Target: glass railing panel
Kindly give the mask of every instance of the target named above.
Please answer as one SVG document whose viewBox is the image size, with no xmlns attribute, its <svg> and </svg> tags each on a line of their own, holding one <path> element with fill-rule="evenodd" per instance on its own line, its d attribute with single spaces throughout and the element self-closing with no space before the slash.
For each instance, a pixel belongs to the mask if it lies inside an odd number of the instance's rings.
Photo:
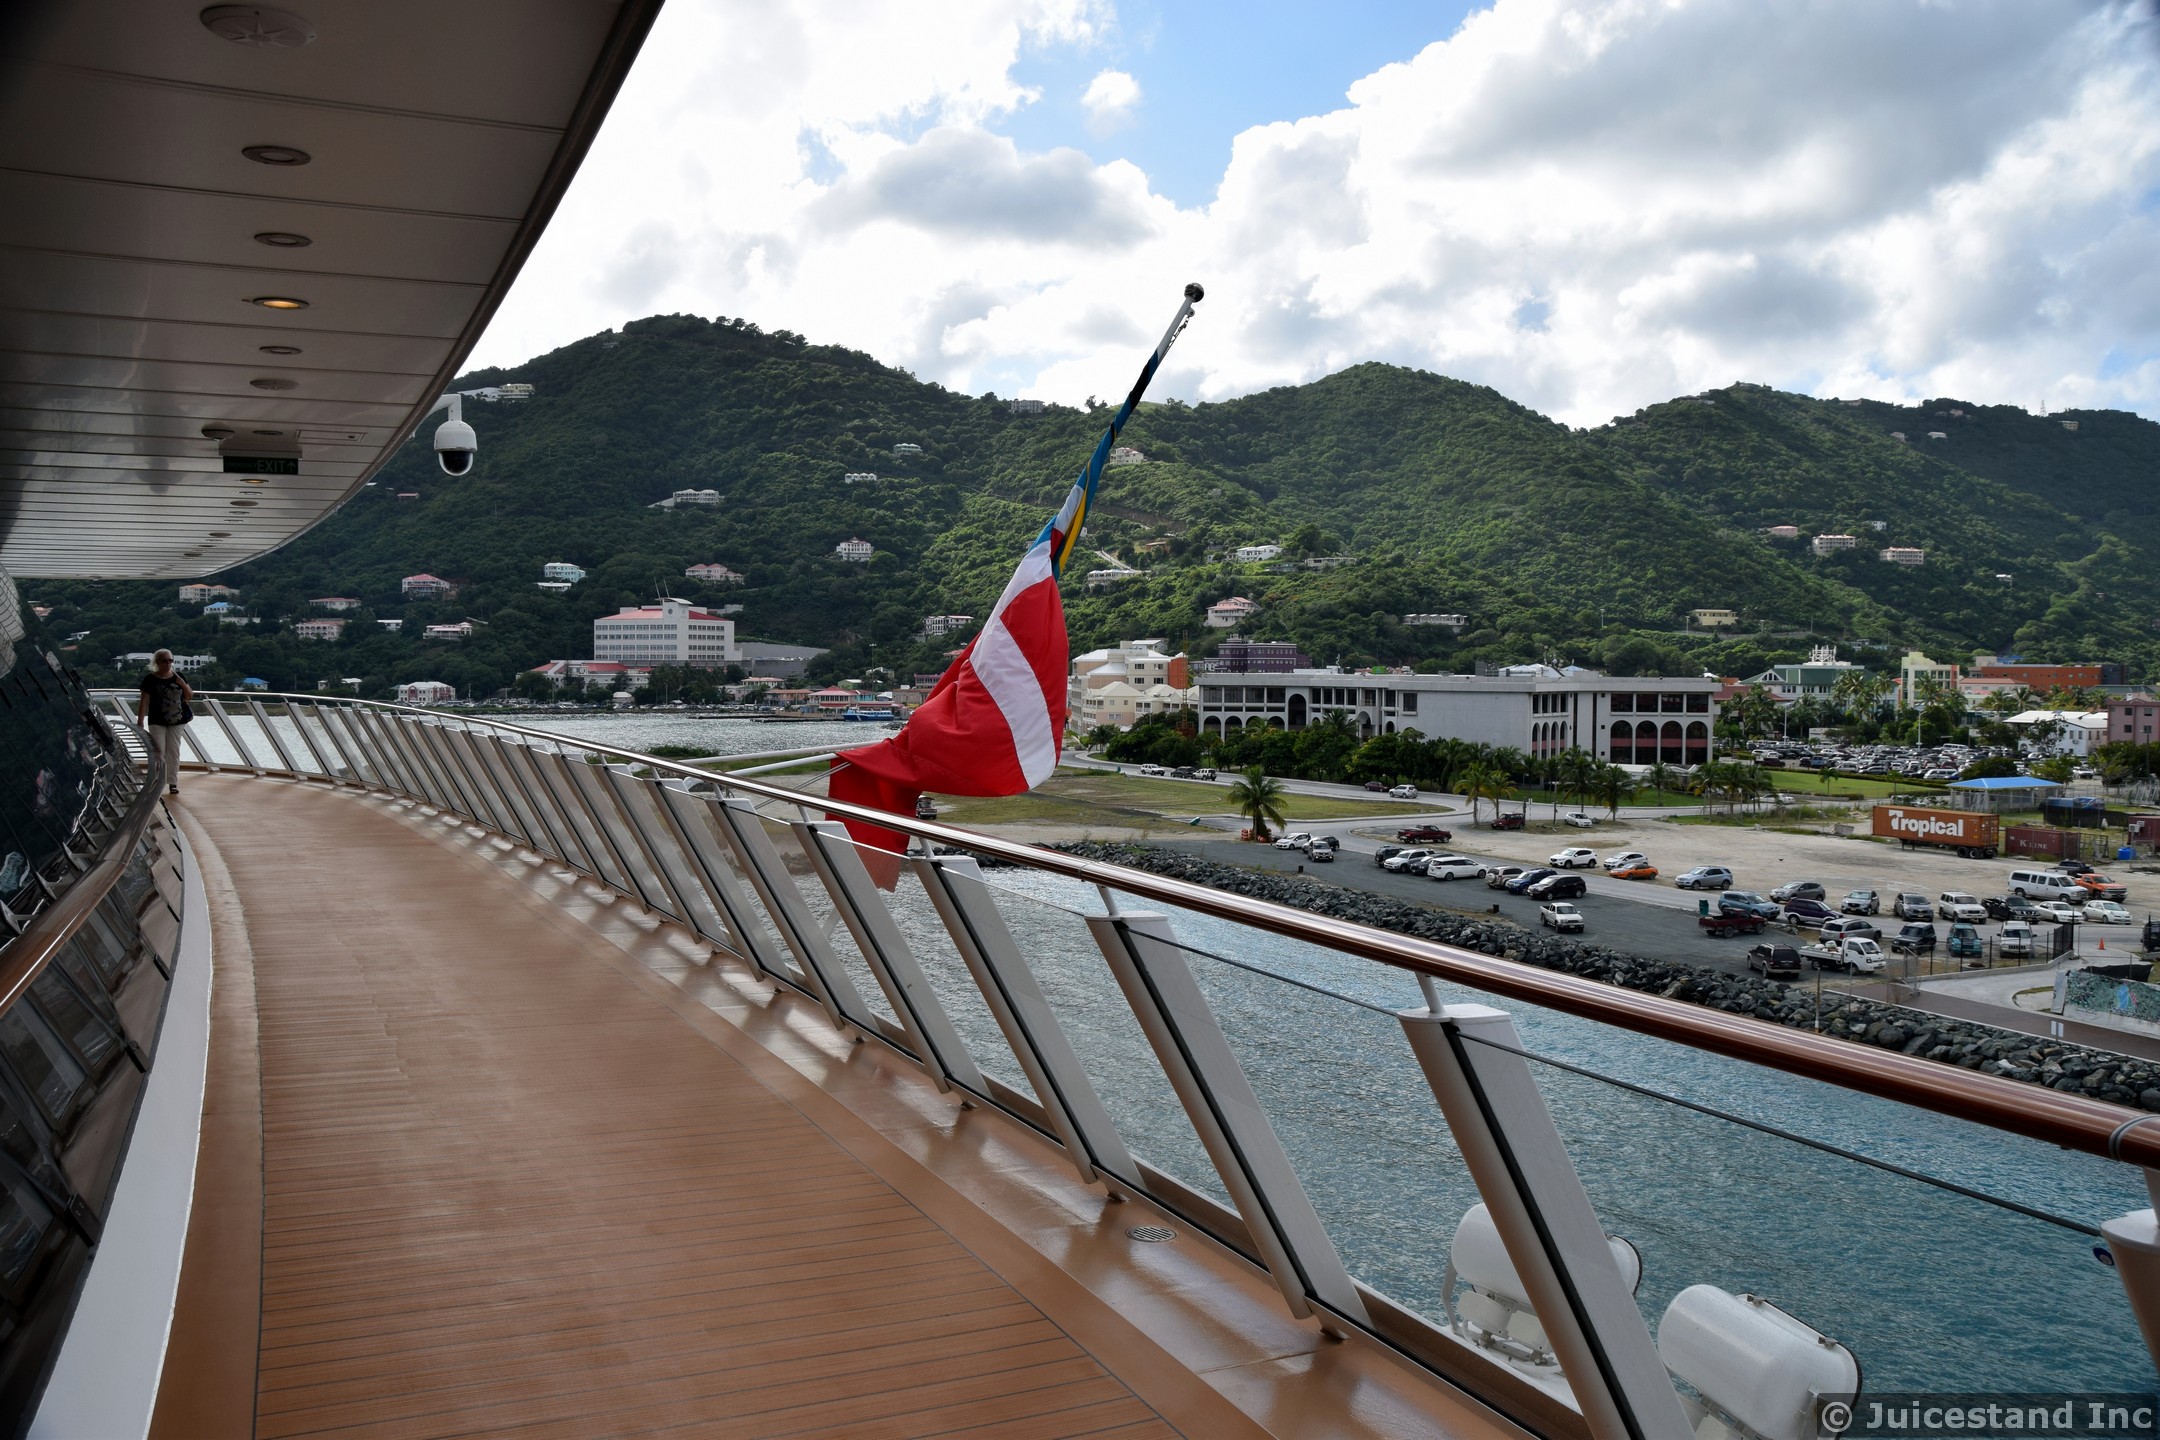
<svg viewBox="0 0 2160 1440">
<path fill-rule="evenodd" d="M 794 806 L 767 806 L 764 827 L 811 920 L 860 999 L 867 1015 L 897 1026 L 898 1018 L 815 868 L 787 821 L 795 819 Z M 772 818 L 775 811 L 783 818 Z"/>
<path fill-rule="evenodd" d="M 1855 1352 L 1871 1391 L 2152 1391 L 2156 1377 L 2117 1275 L 2093 1255 L 2100 1221 L 2150 1204 L 2131 1168 L 1640 1036 L 1624 1037 L 1630 1056 L 1612 1069 L 1656 1096 L 1552 1063 L 1563 1028 L 1531 1015 L 1522 1028 L 1532 1070 L 1605 1228 L 1629 1240 L 1643 1259 L 1639 1305 L 1654 1330 L 1675 1294 L 1695 1283 L 1761 1296 Z M 1968 1195 L 1817 1147 L 1830 1146 L 1971 1190 Z M 1681 1099 L 1787 1132 L 1776 1135 L 1678 1103 Z"/>
<path fill-rule="evenodd" d="M 1223 1206 L 1232 1202 L 1085 921 L 1105 912 L 1094 888 L 1064 877 L 1017 867 L 986 872 L 984 882 L 1125 1144 L 1135 1156 Z"/>
</svg>

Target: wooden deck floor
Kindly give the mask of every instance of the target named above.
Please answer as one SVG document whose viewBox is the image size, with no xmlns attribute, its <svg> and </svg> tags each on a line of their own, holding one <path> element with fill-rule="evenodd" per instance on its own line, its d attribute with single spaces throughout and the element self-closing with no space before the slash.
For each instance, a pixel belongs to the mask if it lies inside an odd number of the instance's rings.
<svg viewBox="0 0 2160 1440">
<path fill-rule="evenodd" d="M 592 940 L 374 805 L 291 785 L 212 776 L 188 781 L 184 806 L 231 882 L 221 917 L 212 1119 L 240 1120 L 259 1063 L 260 1190 L 208 1126 L 203 1177 L 174 1347 L 155 1434 L 235 1434 L 231 1375 L 245 1373 L 247 1279 L 260 1276 L 251 1423 L 256 1436 L 593 1435 L 1143 1437 L 1209 1433 L 1204 1419 L 1170 1421 L 954 1236 L 696 1029 L 592 953 Z M 238 1017 L 250 977 L 258 1055 Z M 259 1255 L 248 1254 L 250 1195 L 259 1194 Z"/>
</svg>

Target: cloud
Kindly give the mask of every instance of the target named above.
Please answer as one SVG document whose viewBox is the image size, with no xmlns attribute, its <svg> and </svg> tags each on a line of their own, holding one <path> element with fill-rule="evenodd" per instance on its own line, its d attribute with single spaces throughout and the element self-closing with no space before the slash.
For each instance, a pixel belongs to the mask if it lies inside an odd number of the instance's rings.
<svg viewBox="0 0 2160 1440">
<path fill-rule="evenodd" d="M 1106 68 L 1093 78 L 1083 94 L 1081 102 L 1087 113 L 1089 127 L 1097 133 L 1106 133 L 1130 121 L 1142 98 L 1141 86 L 1130 73 Z"/>
<path fill-rule="evenodd" d="M 1027 57 L 1058 49 L 1087 66 L 1117 22 L 1103 0 L 954 0 L 934 33 L 903 7 L 811 0 L 781 8 L 677 4 L 663 15 L 621 103 L 479 356 L 503 364 L 654 309 L 734 314 L 864 349 L 948 384 L 1065 399 L 1120 393 L 1189 278 L 1210 295 L 1158 384 L 1158 394 L 1221 399 L 1380 357 L 1480 382 L 1577 424 L 1741 377 L 1842 395 L 2118 406 L 2160 412 L 2160 51 L 2148 6 L 2099 0 L 1830 0 L 1766 9 L 1754 0 L 1499 0 L 1448 36 L 1356 82 L 1342 107 L 1237 133 L 1213 202 L 1179 209 L 1131 163 L 1090 159 L 1086 134 L 1030 149 L 997 132 L 1037 97 L 1017 78 Z M 1099 69 L 1082 108 L 1091 119 L 1132 113 L 1139 87 L 1121 70 Z"/>
<path fill-rule="evenodd" d="M 974 127 L 940 127 L 910 145 L 890 151 L 834 185 L 817 203 L 814 213 L 834 228 L 854 228 L 886 219 L 938 234 L 973 239 L 997 238 L 1089 247 L 1130 245 L 1150 231 L 1145 184 L 1130 166 L 1100 168 L 1079 151 L 1062 148 L 1042 155 L 1023 155 L 1011 140 Z"/>
</svg>

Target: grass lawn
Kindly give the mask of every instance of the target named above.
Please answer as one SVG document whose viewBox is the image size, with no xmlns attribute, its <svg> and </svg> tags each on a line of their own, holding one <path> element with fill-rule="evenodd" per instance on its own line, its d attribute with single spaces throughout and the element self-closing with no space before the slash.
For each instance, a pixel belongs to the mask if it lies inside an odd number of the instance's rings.
<svg viewBox="0 0 2160 1440">
<path fill-rule="evenodd" d="M 992 798 L 938 797 L 940 817 L 958 824 L 1034 823 L 1085 826 L 1091 824 L 1136 825 L 1158 820 L 1163 816 L 1230 813 L 1231 807 L 1228 784 L 1148 778 L 1066 767 L 1028 795 Z M 1357 801 L 1293 794 L 1283 796 L 1283 808 L 1289 820 L 1414 814 L 1410 802 Z"/>
<path fill-rule="evenodd" d="M 1829 776 L 1811 770 L 1789 768 L 1762 772 L 1779 791 L 1822 795 L 1830 798 L 1873 799 L 1902 794 L 1921 796 L 1926 804 L 1926 797 L 1938 797 L 1931 803 L 1939 803 L 1948 798 L 1924 787 L 1917 787 L 1902 779 L 1894 780 Z"/>
</svg>

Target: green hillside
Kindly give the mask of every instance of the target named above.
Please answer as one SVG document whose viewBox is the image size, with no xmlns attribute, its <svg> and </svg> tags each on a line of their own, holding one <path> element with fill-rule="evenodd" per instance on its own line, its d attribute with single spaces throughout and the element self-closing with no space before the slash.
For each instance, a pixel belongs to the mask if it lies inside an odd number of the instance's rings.
<svg viewBox="0 0 2160 1440">
<path fill-rule="evenodd" d="M 1080 568 L 1107 567 L 1097 549 L 1145 573 L 1097 594 L 1071 575 L 1067 607 L 1076 645 L 1150 633 L 1205 650 L 1220 638 L 1200 625 L 1207 603 L 1241 593 L 1266 607 L 1254 634 L 1298 640 L 1319 659 L 1450 667 L 1551 657 L 1637 673 L 1659 669 L 1749 671 L 1822 638 L 1874 646 L 2016 650 L 2033 659 L 2119 658 L 2142 677 L 2160 668 L 2160 600 L 2146 560 L 2160 551 L 2160 425 L 2113 411 L 2043 418 L 1943 399 L 1915 408 L 1819 401 L 1745 385 L 1666 403 L 1593 431 L 1573 431 L 1477 385 L 1369 363 L 1313 382 L 1210 405 L 1149 404 L 1124 436 L 1149 462 L 1108 471 Z M 409 444 L 362 497 L 283 550 L 220 576 L 264 624 L 224 627 L 175 605 L 170 585 L 29 583 L 62 634 L 87 630 L 75 658 L 96 679 L 112 654 L 159 645 L 218 654 L 222 679 L 258 674 L 280 688 L 357 675 L 370 692 L 423 676 L 489 692 L 543 659 L 588 655 L 591 619 L 661 591 L 741 606 L 742 637 L 829 645 L 831 675 L 938 670 L 949 642 L 918 638 L 925 613 L 983 613 L 1099 434 L 1108 412 L 1062 408 L 1016 417 L 1001 398 L 959 396 L 850 351 L 735 322 L 657 316 L 461 384 L 531 381 L 528 403 L 467 406 L 482 446 L 470 477 L 441 477 L 423 439 Z M 302 643 L 281 627 L 318 595 L 360 596 L 368 608 L 339 643 Z M 1860 549 L 1821 560 L 1761 532 L 1778 523 L 1860 535 Z M 455 601 L 405 606 L 397 581 L 422 570 L 462 582 Z M 1686 635 L 1681 616 L 1698 605 L 1738 610 L 1742 634 Z M 589 578 L 563 597 L 536 589 L 540 564 L 554 559 L 585 566 Z M 681 574 L 698 561 L 722 561 L 749 577 L 743 587 L 700 589 Z M 1473 621 L 1463 636 L 1399 623 L 1413 611 L 1461 611 Z M 1224 563 L 1227 551 L 1268 540 L 1291 547 L 1276 567 Z M 471 641 L 426 646 L 421 626 L 466 617 L 480 623 Z M 678 487 L 717 490 L 717 509 L 650 509 Z M 1928 564 L 1911 570 L 1875 558 L 1884 544 L 1925 546 Z M 869 565 L 838 563 L 832 547 L 853 536 L 878 546 Z M 408 633 L 386 634 L 368 620 L 395 615 Z"/>
</svg>

